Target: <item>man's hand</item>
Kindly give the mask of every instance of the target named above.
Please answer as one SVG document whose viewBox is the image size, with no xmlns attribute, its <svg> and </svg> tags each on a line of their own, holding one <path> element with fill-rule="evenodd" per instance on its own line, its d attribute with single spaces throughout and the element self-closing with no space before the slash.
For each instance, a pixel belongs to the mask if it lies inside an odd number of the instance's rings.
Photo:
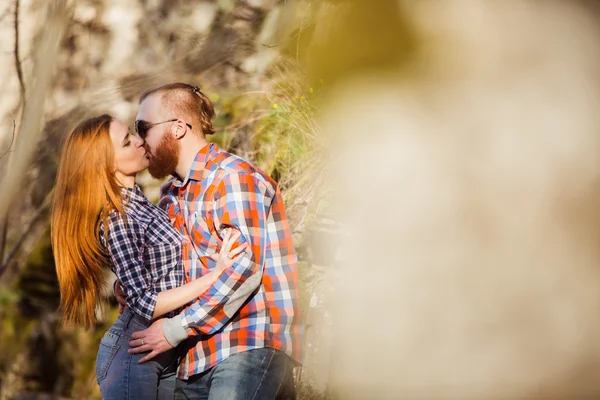
<svg viewBox="0 0 600 400">
<path fill-rule="evenodd" d="M 164 352 L 173 348 L 166 339 L 163 330 L 163 320 L 161 319 L 154 322 L 151 326 L 144 330 L 135 332 L 131 335 L 132 339 L 129 343 L 130 348 L 128 351 L 129 354 L 135 354 L 145 352 L 151 352 L 139 360 L 139 364 L 145 362 Z"/>
<path fill-rule="evenodd" d="M 127 306 L 125 294 L 118 280 L 116 280 L 113 288 L 114 294 L 119 305 L 119 312 L 121 315 L 123 311 L 126 306 Z"/>
</svg>

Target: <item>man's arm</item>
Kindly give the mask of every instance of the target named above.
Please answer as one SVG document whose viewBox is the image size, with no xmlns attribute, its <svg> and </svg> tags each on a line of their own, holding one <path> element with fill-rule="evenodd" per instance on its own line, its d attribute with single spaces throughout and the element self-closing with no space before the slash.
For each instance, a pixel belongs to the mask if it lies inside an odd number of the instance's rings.
<svg viewBox="0 0 600 400">
<path fill-rule="evenodd" d="M 273 194 L 261 180 L 250 174 L 241 173 L 226 175 L 215 192 L 214 208 L 213 212 L 216 228 L 221 232 L 228 227 L 233 227 L 241 233 L 238 244 L 248 243 L 249 251 L 229 268 L 223 272 L 217 281 L 212 284 L 202 297 L 174 318 L 164 320 L 163 327 L 166 338 L 171 345 L 175 346 L 190 335 L 196 335 L 196 331 L 209 335 L 221 329 L 260 285 L 262 279 L 267 241 L 267 218 Z"/>
</svg>

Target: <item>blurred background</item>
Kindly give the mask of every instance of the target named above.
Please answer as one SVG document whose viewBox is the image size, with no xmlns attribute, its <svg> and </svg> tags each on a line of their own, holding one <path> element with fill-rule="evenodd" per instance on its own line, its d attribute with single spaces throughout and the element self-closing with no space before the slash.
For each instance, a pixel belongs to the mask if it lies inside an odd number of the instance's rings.
<svg viewBox="0 0 600 400">
<path fill-rule="evenodd" d="M 59 298 L 49 237 L 49 208 L 62 139 L 81 118 L 108 112 L 132 125 L 140 93 L 149 87 L 178 80 L 198 85 L 216 105 L 218 133 L 210 138 L 224 148 L 256 163 L 280 183 L 299 255 L 300 292 L 305 328 L 303 365 L 295 374 L 300 399 L 600 399 L 600 104 L 600 3 L 593 0 L 110 0 L 5 0 L 0 7 L 0 157 L 0 399 L 100 399 L 94 372 L 97 344 L 118 313 L 107 289 L 107 307 L 93 331 L 61 327 L 57 309 Z M 157 200 L 159 182 L 142 173 L 138 181 L 150 199 Z"/>
</svg>

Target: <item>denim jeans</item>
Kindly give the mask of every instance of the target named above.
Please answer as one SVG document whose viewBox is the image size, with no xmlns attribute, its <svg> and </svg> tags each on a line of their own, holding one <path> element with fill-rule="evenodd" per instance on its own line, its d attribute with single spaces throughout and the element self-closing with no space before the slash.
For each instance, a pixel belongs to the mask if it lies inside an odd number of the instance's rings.
<svg viewBox="0 0 600 400">
<path fill-rule="evenodd" d="M 151 324 L 141 317 L 132 313 L 127 307 L 101 339 L 96 362 L 96 377 L 104 400 L 156 399 L 163 400 L 172 400 L 174 392 L 177 364 L 177 354 L 175 349 L 165 352 L 142 364 L 137 363 L 146 353 L 129 355 L 128 351 L 132 333 L 146 328 Z"/>
<path fill-rule="evenodd" d="M 175 387 L 175 400 L 292 400 L 296 398 L 294 386 L 293 371 L 294 365 L 292 359 L 283 352 L 269 348 L 261 348 L 247 351 L 230 356 L 209 370 L 191 377 L 188 381 L 177 380 Z"/>
</svg>

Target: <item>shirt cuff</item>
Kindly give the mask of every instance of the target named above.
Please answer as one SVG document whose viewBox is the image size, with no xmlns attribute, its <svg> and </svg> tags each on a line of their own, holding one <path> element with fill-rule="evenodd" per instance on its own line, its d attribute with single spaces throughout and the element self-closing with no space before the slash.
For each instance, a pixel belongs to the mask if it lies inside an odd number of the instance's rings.
<svg viewBox="0 0 600 400">
<path fill-rule="evenodd" d="M 135 312 L 139 315 L 144 318 L 148 321 L 152 321 L 156 305 L 158 298 L 158 293 L 150 291 L 146 291 L 143 296 L 139 297 L 135 303 L 131 304 L 127 301 L 129 307 Z"/>
<path fill-rule="evenodd" d="M 175 317 L 163 319 L 163 331 L 166 339 L 172 347 L 175 347 L 183 341 L 187 339 L 188 335 L 185 329 L 182 324 L 181 315 L 176 315 Z"/>
</svg>

